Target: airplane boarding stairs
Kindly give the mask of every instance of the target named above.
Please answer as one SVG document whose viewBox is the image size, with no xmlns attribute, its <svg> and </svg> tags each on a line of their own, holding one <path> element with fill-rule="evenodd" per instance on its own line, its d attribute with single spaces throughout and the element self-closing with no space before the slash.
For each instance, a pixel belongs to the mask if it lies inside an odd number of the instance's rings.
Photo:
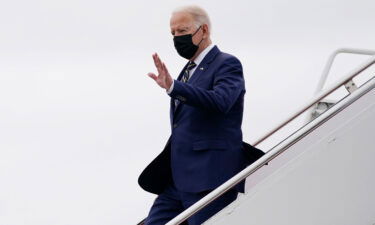
<svg viewBox="0 0 375 225">
<path fill-rule="evenodd" d="M 333 107 L 319 118 L 315 126 L 309 126 L 310 129 L 303 129 L 290 138 L 295 140 L 291 141 L 286 150 L 260 169 L 247 178 L 247 193 L 241 196 L 238 200 L 205 223 L 219 225 L 304 225 L 375 225 L 375 78 Z"/>
<path fill-rule="evenodd" d="M 317 96 L 287 121 L 282 124 L 259 141 L 255 145 L 266 139 L 279 129 L 306 111 L 313 116 L 309 122 L 267 152 L 264 156 L 166 224 L 179 224 L 241 181 L 246 178 L 246 193 L 238 195 L 238 199 L 203 224 L 222 225 L 370 225 L 375 225 L 375 75 L 375 56 L 371 58 L 331 87 L 323 91 L 321 90 L 324 84 L 335 56 L 342 53 L 375 55 L 373 51 L 346 49 L 340 49 L 333 53 L 326 67 L 317 91 Z M 319 112 L 319 105 L 324 102 L 325 98 L 344 85 L 350 94 L 335 103 L 330 103 L 329 108 L 324 112 Z M 372 69 L 372 74 L 359 85 L 352 80 Z"/>
</svg>

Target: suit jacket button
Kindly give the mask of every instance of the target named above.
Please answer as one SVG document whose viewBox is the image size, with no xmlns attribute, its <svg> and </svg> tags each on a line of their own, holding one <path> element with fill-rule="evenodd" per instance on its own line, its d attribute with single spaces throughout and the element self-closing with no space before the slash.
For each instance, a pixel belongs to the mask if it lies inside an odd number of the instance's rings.
<svg viewBox="0 0 375 225">
<path fill-rule="evenodd" d="M 177 124 L 173 124 L 173 128 L 176 128 L 177 126 Z"/>
</svg>

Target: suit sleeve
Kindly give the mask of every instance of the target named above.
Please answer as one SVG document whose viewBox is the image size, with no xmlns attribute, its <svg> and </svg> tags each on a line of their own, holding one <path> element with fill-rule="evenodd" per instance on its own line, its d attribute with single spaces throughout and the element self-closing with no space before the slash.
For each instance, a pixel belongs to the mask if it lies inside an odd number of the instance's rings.
<svg viewBox="0 0 375 225">
<path fill-rule="evenodd" d="M 188 83 L 184 83 L 177 80 L 174 81 L 174 87 L 172 91 L 169 95 L 173 98 L 177 98 L 184 103 L 193 106 L 224 113 L 228 113 L 238 98 L 242 91 L 244 91 L 244 83 L 242 66 L 239 60 L 234 57 L 232 57 L 225 60 L 215 73 L 214 76 L 214 83 L 212 89 L 206 89 L 194 86 Z"/>
</svg>

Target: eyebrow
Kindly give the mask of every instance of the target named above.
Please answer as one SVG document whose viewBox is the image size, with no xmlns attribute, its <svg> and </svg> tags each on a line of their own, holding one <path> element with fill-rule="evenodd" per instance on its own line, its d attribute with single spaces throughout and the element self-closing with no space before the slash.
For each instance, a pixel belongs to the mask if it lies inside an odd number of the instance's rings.
<svg viewBox="0 0 375 225">
<path fill-rule="evenodd" d="M 171 34 L 172 34 L 177 30 L 189 30 L 189 27 L 185 26 L 186 27 L 181 27 L 174 29 L 176 30 L 171 30 Z"/>
<path fill-rule="evenodd" d="M 183 29 L 188 30 L 190 28 L 186 26 L 182 27 L 179 27 L 174 30 L 182 30 Z"/>
</svg>

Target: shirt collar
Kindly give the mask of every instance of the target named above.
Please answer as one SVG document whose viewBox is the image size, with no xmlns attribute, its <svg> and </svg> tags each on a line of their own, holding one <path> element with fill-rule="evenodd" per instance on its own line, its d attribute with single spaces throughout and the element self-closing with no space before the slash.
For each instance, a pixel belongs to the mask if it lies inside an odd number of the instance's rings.
<svg viewBox="0 0 375 225">
<path fill-rule="evenodd" d="M 214 44 L 211 44 L 205 48 L 197 57 L 194 61 L 195 64 L 198 65 L 199 65 L 208 53 L 214 46 Z"/>
</svg>

